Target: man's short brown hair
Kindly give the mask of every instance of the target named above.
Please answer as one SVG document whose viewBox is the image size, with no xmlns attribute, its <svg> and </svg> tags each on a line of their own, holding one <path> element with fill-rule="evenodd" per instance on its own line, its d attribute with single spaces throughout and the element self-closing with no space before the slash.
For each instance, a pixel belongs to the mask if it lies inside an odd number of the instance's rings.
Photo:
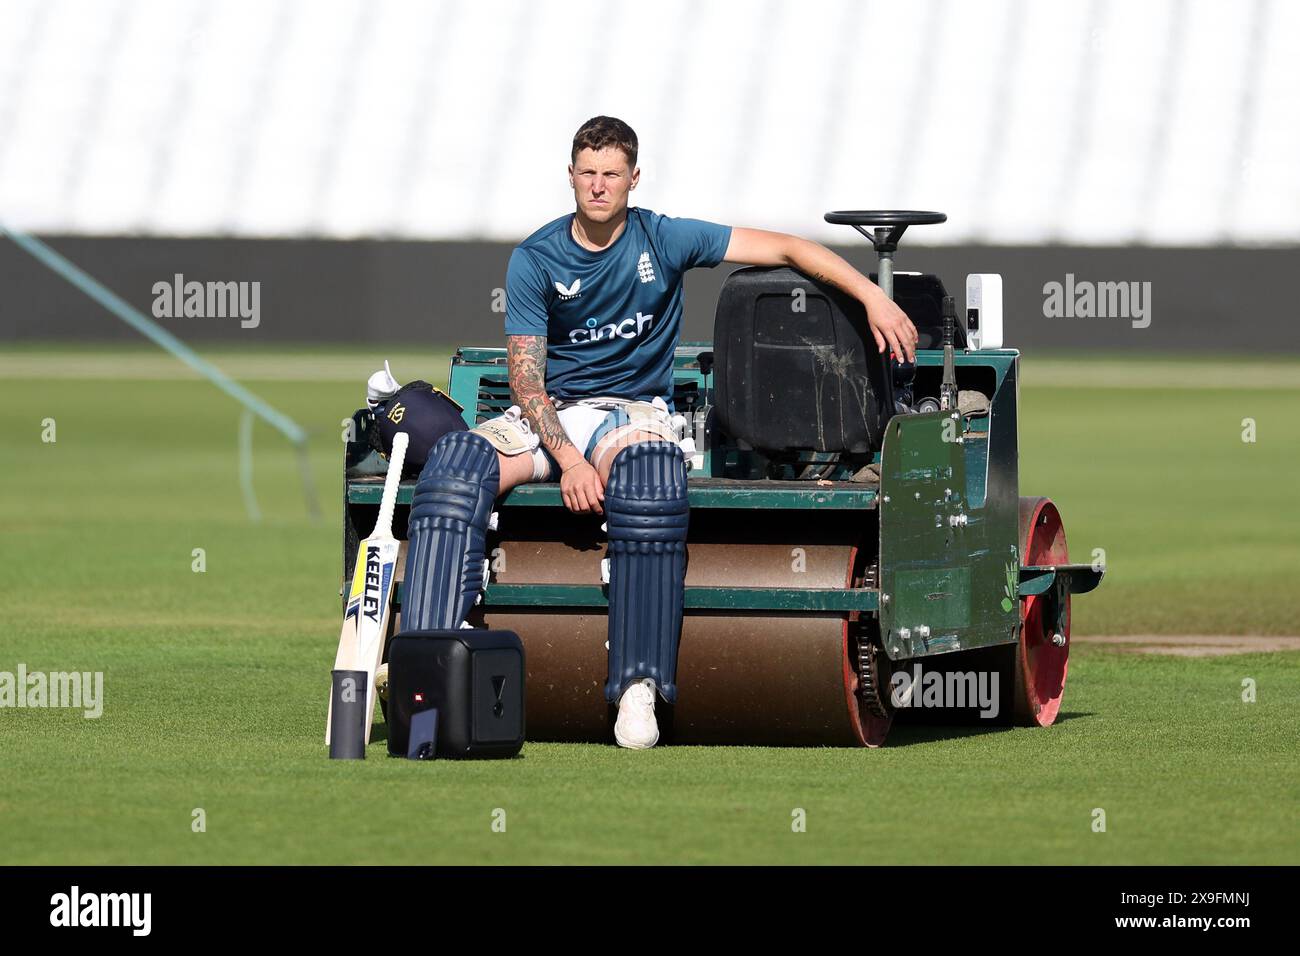
<svg viewBox="0 0 1300 956">
<path fill-rule="evenodd" d="M 627 157 L 630 170 L 636 167 L 638 152 L 638 142 L 636 134 L 629 125 L 617 118 L 602 115 L 591 118 L 582 125 L 575 135 L 572 146 L 571 162 L 575 162 L 581 150 L 589 148 L 595 151 L 613 147 L 621 149 Z"/>
</svg>

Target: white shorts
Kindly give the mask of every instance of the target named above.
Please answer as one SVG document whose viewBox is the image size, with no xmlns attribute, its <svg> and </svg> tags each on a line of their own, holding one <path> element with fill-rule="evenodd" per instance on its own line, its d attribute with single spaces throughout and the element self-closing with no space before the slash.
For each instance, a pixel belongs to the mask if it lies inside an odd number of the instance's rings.
<svg viewBox="0 0 1300 956">
<path fill-rule="evenodd" d="M 556 410 L 559 420 L 570 440 L 578 449 L 582 450 L 585 457 L 589 457 L 597 439 L 596 432 L 615 414 L 610 410 L 581 405 L 570 405 Z"/>
<path fill-rule="evenodd" d="M 681 444 L 681 440 L 665 406 L 659 401 L 660 411 L 650 410 L 651 421 L 646 421 L 644 403 L 632 410 L 641 416 L 635 424 L 626 406 L 599 407 L 598 399 L 589 400 L 592 404 L 578 402 L 562 404 L 552 397 L 561 426 L 571 443 L 592 463 L 595 450 L 601 439 L 615 429 L 634 430 L 639 426 Z M 508 454 L 518 454 L 531 447 L 534 461 L 534 481 L 554 480 L 561 472 L 559 464 L 531 431 L 515 405 L 504 415 L 478 426 L 490 432 L 487 436 L 498 449 Z M 686 427 L 683 419 L 680 427 Z"/>
</svg>

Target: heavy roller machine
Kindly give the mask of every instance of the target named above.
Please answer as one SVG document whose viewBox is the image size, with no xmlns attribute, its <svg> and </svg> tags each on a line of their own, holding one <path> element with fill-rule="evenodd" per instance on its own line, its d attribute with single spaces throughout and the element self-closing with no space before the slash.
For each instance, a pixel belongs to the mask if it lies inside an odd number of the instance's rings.
<svg viewBox="0 0 1300 956">
<path fill-rule="evenodd" d="M 877 283 L 909 314 L 921 334 L 915 367 L 878 354 L 859 302 L 789 269 L 742 268 L 728 276 L 718 300 L 713 343 L 684 343 L 676 349 L 674 404 L 693 430 L 696 445 L 688 481 L 691 510 L 676 705 L 658 708 L 665 743 L 872 746 L 882 744 L 897 714 L 889 681 L 898 668 L 998 672 L 1001 719 L 1046 727 L 1057 717 L 1067 672 L 1071 596 L 1097 587 L 1104 569 L 1069 563 L 1062 519 L 1050 499 L 1021 497 L 1018 486 L 1018 351 L 1000 348 L 1000 279 L 970 276 L 964 325 L 938 276 L 893 271 L 893 257 L 906 227 L 946 221 L 942 213 L 903 211 L 827 212 L 826 221 L 853 226 L 871 241 L 878 255 Z M 607 616 L 602 516 L 567 512 L 554 482 L 519 486 L 498 501 L 496 526 L 487 539 L 491 580 L 468 623 L 518 632 L 527 648 L 527 738 L 536 740 L 611 741 L 614 711 L 605 699 Z M 504 348 L 460 348 L 452 359 L 449 390 L 471 427 L 510 406 Z M 344 580 L 350 579 L 359 530 L 372 525 L 383 479 L 363 433 L 347 449 Z M 394 530 L 401 539 L 413 481 L 402 487 Z M 970 720 L 969 710 L 941 713 L 942 720 Z"/>
</svg>

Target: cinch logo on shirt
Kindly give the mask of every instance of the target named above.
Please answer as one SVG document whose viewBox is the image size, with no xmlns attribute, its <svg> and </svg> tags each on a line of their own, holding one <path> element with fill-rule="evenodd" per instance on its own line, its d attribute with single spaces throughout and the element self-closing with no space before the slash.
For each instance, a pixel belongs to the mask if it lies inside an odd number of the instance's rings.
<svg viewBox="0 0 1300 956">
<path fill-rule="evenodd" d="M 554 281 L 554 286 L 561 300 L 567 301 L 578 297 L 581 283 L 581 279 L 575 279 L 571 286 L 567 287 L 558 281 Z"/>
<path fill-rule="evenodd" d="M 606 339 L 611 339 L 616 336 L 627 339 L 636 338 L 652 322 L 655 316 L 643 314 L 639 310 L 636 315 L 617 322 L 598 327 L 598 320 L 593 317 L 586 319 L 586 327 L 572 330 L 569 334 L 570 342 L 576 344 L 591 343 Z"/>
</svg>

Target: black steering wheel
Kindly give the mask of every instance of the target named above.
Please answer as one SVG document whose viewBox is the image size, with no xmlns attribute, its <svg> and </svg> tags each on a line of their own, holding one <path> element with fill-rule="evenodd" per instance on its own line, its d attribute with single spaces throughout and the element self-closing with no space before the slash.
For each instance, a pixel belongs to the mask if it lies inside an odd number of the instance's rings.
<svg viewBox="0 0 1300 956">
<path fill-rule="evenodd" d="M 838 210 L 825 213 L 824 218 L 828 223 L 851 225 L 872 243 L 877 253 L 895 251 L 898 243 L 907 227 L 913 225 L 936 224 L 946 222 L 946 214 L 933 211 L 903 210 Z M 871 227 L 874 231 L 868 232 L 866 227 Z"/>
</svg>

